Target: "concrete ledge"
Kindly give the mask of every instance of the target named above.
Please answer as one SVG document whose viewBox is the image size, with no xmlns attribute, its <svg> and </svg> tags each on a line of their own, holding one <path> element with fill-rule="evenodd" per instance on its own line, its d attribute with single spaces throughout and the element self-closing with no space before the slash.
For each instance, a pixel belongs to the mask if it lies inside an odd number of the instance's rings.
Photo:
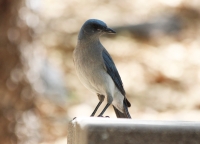
<svg viewBox="0 0 200 144">
<path fill-rule="evenodd" d="M 81 117 L 77 118 L 69 123 L 68 132 L 68 144 L 200 144 L 200 122 L 182 122 L 170 121 L 172 122 L 166 121 L 142 121 L 126 119 L 121 119 L 101 118 Z"/>
</svg>

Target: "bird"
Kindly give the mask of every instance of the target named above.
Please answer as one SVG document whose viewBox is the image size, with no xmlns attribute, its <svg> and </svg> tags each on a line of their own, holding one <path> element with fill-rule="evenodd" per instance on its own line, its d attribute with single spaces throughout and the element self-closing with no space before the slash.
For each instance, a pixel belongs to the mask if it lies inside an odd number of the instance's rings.
<svg viewBox="0 0 200 144">
<path fill-rule="evenodd" d="M 76 71 L 77 74 L 81 82 L 85 87 L 93 92 L 98 96 L 99 102 L 90 116 L 93 117 L 106 97 L 107 103 L 106 105 L 98 116 L 98 117 L 102 117 L 107 108 L 111 105 L 113 106 L 117 118 L 132 118 L 128 110 L 131 105 L 126 96 L 122 81 L 117 69 L 113 60 L 108 52 L 101 43 L 99 38 L 103 34 L 115 34 L 116 32 L 107 26 L 103 21 L 96 19 L 88 19 L 82 26 L 79 32 L 78 37 L 77 44 L 73 52 L 73 59 Z"/>
</svg>

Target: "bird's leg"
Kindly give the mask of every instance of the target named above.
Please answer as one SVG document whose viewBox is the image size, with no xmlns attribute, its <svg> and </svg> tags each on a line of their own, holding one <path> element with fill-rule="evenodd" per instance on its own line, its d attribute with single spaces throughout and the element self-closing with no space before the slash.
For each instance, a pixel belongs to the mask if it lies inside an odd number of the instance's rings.
<svg viewBox="0 0 200 144">
<path fill-rule="evenodd" d="M 108 102 L 102 111 L 98 116 L 98 117 L 102 117 L 104 113 L 106 110 L 110 105 Z"/>
<path fill-rule="evenodd" d="M 99 101 L 99 102 L 92 113 L 91 116 L 92 118 L 94 116 L 99 107 L 102 103 L 102 101 Z"/>
<path fill-rule="evenodd" d="M 104 113 L 110 105 L 111 104 L 113 100 L 112 96 L 108 95 L 107 98 L 107 104 L 106 105 L 102 111 L 98 116 L 98 117 L 102 117 Z"/>
<path fill-rule="evenodd" d="M 97 94 L 98 98 L 99 98 L 99 102 L 95 108 L 92 114 L 91 113 L 91 117 L 93 117 L 98 109 L 100 105 L 101 105 L 104 100 L 105 96 L 103 95 Z"/>
</svg>

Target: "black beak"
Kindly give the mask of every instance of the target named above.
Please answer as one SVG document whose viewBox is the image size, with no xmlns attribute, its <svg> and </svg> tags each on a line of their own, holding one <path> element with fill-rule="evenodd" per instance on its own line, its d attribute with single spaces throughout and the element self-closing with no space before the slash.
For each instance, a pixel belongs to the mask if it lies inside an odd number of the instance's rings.
<svg viewBox="0 0 200 144">
<path fill-rule="evenodd" d="M 107 33 L 112 34 L 117 33 L 115 31 L 110 28 L 106 28 L 104 31 Z"/>
</svg>

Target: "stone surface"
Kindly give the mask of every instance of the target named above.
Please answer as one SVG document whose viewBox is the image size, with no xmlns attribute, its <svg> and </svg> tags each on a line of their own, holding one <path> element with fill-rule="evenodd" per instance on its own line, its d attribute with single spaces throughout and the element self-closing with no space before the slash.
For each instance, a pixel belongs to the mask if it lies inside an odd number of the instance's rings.
<svg viewBox="0 0 200 144">
<path fill-rule="evenodd" d="M 68 132 L 68 144 L 200 144 L 200 122 L 194 122 L 160 121 L 142 121 L 127 119 L 120 119 L 102 118 L 80 117 L 75 119 L 69 123 Z"/>
</svg>

